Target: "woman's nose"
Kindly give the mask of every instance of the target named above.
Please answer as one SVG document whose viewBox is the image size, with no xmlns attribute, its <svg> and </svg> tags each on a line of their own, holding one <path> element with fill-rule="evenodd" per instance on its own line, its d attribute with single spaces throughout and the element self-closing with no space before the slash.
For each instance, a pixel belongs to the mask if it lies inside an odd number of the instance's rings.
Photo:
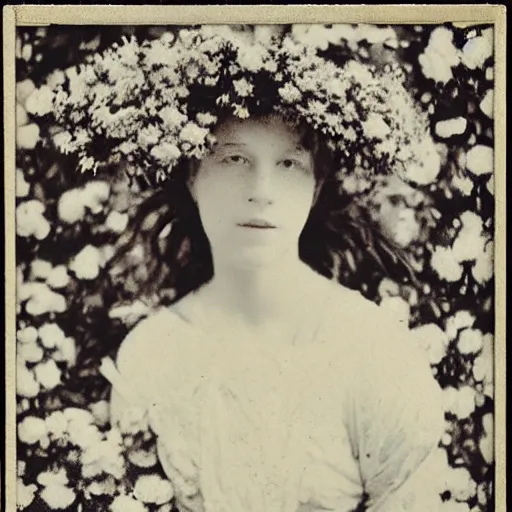
<svg viewBox="0 0 512 512">
<path fill-rule="evenodd" d="M 248 197 L 249 202 L 252 202 L 266 204 L 272 204 L 274 201 L 275 187 L 273 186 L 272 173 L 267 169 L 255 169 L 255 170 L 251 177 L 252 179 L 250 185 Z"/>
</svg>

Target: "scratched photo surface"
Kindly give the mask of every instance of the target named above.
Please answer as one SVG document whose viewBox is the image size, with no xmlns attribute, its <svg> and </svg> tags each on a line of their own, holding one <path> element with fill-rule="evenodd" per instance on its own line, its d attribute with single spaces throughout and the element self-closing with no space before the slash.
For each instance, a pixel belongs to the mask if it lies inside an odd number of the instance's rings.
<svg viewBox="0 0 512 512">
<path fill-rule="evenodd" d="M 494 335 L 493 25 L 270 25 L 266 26 L 74 26 L 18 27 L 16 33 L 16 303 L 17 509 L 35 511 L 374 512 L 489 512 L 494 510 L 493 379 Z"/>
</svg>

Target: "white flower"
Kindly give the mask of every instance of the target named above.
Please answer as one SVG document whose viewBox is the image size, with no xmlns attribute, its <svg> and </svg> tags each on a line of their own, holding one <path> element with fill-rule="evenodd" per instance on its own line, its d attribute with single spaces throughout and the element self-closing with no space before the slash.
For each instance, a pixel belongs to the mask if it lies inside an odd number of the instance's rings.
<svg viewBox="0 0 512 512">
<path fill-rule="evenodd" d="M 246 78 L 241 78 L 243 79 L 235 80 L 233 81 L 233 85 L 238 95 L 242 97 L 246 97 L 251 95 L 253 91 L 254 87 L 252 84 L 250 84 Z"/>
<path fill-rule="evenodd" d="M 64 415 L 69 422 L 73 422 L 80 425 L 90 425 L 94 422 L 94 418 L 91 412 L 85 409 L 71 407 L 67 407 L 62 411 Z"/>
<path fill-rule="evenodd" d="M 203 128 L 192 122 L 188 122 L 183 128 L 180 132 L 179 136 L 182 141 L 190 143 L 194 145 L 199 145 L 204 143 L 204 140 L 210 131 L 204 128 Z"/>
<path fill-rule="evenodd" d="M 446 490 L 449 490 L 454 499 L 460 502 L 469 500 L 476 492 L 476 484 L 466 467 L 457 467 L 450 470 L 452 471 L 448 471 L 443 475 L 445 480 Z"/>
<path fill-rule="evenodd" d="M 285 102 L 290 103 L 295 103 L 301 100 L 302 94 L 300 90 L 289 82 L 287 82 L 284 86 L 278 89 L 278 92 Z"/>
<path fill-rule="evenodd" d="M 40 418 L 33 416 L 27 416 L 19 423 L 17 431 L 18 435 L 18 439 L 23 443 L 30 445 L 36 444 L 47 435 L 47 431 L 45 422 Z"/>
<path fill-rule="evenodd" d="M 143 475 L 138 478 L 134 487 L 134 496 L 139 500 L 145 503 L 153 503 L 160 505 L 168 502 L 173 498 L 174 492 L 171 483 L 157 475 Z"/>
<path fill-rule="evenodd" d="M 488 413 L 483 416 L 482 421 L 484 432 L 479 442 L 479 447 L 482 455 L 484 459 L 488 464 L 492 464 L 494 460 L 494 416 L 490 413 Z"/>
<path fill-rule="evenodd" d="M 404 176 L 406 180 L 421 185 L 426 185 L 432 183 L 438 177 L 441 167 L 441 156 L 434 143 L 426 137 L 421 144 L 417 144 L 415 147 L 417 154 L 416 160 L 409 161 L 405 163 L 405 172 Z"/>
<path fill-rule="evenodd" d="M 23 171 L 17 167 L 16 172 L 16 183 L 15 187 L 16 193 L 16 197 L 21 197 L 19 198 L 25 197 L 29 194 L 30 190 L 30 185 L 25 179 Z"/>
<path fill-rule="evenodd" d="M 57 207 L 58 216 L 60 220 L 68 224 L 72 224 L 77 222 L 83 220 L 85 213 L 85 206 L 83 200 L 83 191 L 79 189 L 71 189 L 66 191 L 60 196 Z"/>
<path fill-rule="evenodd" d="M 33 81 L 29 79 L 24 80 L 16 83 L 16 99 L 19 103 L 24 104 L 26 100 L 32 93 L 36 89 L 35 85 Z"/>
<path fill-rule="evenodd" d="M 39 259 L 34 259 L 31 264 L 31 271 L 33 279 L 42 279 L 46 280 L 53 268 L 51 263 L 47 261 Z"/>
<path fill-rule="evenodd" d="M 66 486 L 69 482 L 65 468 L 60 468 L 56 471 L 46 471 L 39 474 L 37 478 L 37 482 L 42 486 L 61 485 Z"/>
<path fill-rule="evenodd" d="M 472 38 L 467 41 L 462 50 L 462 62 L 470 69 L 482 68 L 486 60 L 493 55 L 494 46 L 493 33 L 493 29 L 491 28 L 483 31 L 481 36 Z"/>
<path fill-rule="evenodd" d="M 410 307 L 409 303 L 400 297 L 384 297 L 380 303 L 379 306 L 392 315 L 396 317 L 399 321 L 407 323 L 409 321 L 410 311 Z"/>
<path fill-rule="evenodd" d="M 113 308 L 109 311 L 109 318 L 117 318 L 122 319 L 123 323 L 132 324 L 149 313 L 149 308 L 143 301 L 137 300 L 132 303 L 127 305 L 118 306 Z"/>
<path fill-rule="evenodd" d="M 33 502 L 37 488 L 36 484 L 31 484 L 27 486 L 23 483 L 22 479 L 18 478 L 17 480 L 16 495 L 16 502 L 18 510 L 23 510 L 29 506 Z"/>
<path fill-rule="evenodd" d="M 474 412 L 476 404 L 475 401 L 476 394 L 474 389 L 468 385 L 464 385 L 457 389 L 450 387 L 444 389 L 445 410 L 455 415 L 459 419 L 464 419 L 469 417 Z"/>
<path fill-rule="evenodd" d="M 411 331 L 417 338 L 419 345 L 427 352 L 431 366 L 437 364 L 445 357 L 447 345 L 449 340 L 445 332 L 437 325 L 433 323 L 430 323 L 416 328 Z"/>
<path fill-rule="evenodd" d="M 494 379 L 494 340 L 492 334 L 486 334 L 483 338 L 482 349 L 481 353 L 476 357 L 473 366 L 473 376 L 477 382 L 482 382 L 487 386 L 492 386 Z"/>
<path fill-rule="evenodd" d="M 55 438 L 55 439 L 59 439 L 63 437 L 67 431 L 68 422 L 65 416 L 62 411 L 53 411 L 50 415 L 46 417 L 45 421 L 48 434 Z"/>
<path fill-rule="evenodd" d="M 466 162 L 466 166 L 469 171 L 478 176 L 491 173 L 493 172 L 494 164 L 494 152 L 492 147 L 481 145 L 474 145 L 467 153 Z"/>
<path fill-rule="evenodd" d="M 20 149 L 34 149 L 39 141 L 40 133 L 40 128 L 36 123 L 32 123 L 24 126 L 20 126 L 16 128 L 16 146 Z"/>
<path fill-rule="evenodd" d="M 21 302 L 28 301 L 25 307 L 27 313 L 34 316 L 38 316 L 43 314 L 52 312 L 61 313 L 66 310 L 66 302 L 63 296 L 51 290 L 45 283 L 35 282 L 22 283 L 18 290 L 18 300 Z"/>
<path fill-rule="evenodd" d="M 39 393 L 40 389 L 40 385 L 36 379 L 33 371 L 28 369 L 24 364 L 17 364 L 16 375 L 16 394 L 23 397 L 28 398 L 32 398 L 36 397 Z"/>
<path fill-rule="evenodd" d="M 158 143 L 162 135 L 162 133 L 158 127 L 153 125 L 149 125 L 138 132 L 138 136 L 137 139 L 139 144 L 146 149 Z"/>
<path fill-rule="evenodd" d="M 29 122 L 29 118 L 27 113 L 25 109 L 21 104 L 17 103 L 16 104 L 16 114 L 15 112 L 16 120 L 16 127 L 21 127 L 27 125 Z"/>
<path fill-rule="evenodd" d="M 26 110 L 30 113 L 39 116 L 43 116 L 53 111 L 53 102 L 54 94 L 50 87 L 43 85 L 38 89 L 34 90 L 27 99 L 25 105 Z"/>
<path fill-rule="evenodd" d="M 459 64 L 461 58 L 459 50 L 453 45 L 453 32 L 447 28 L 443 27 L 438 27 L 431 33 L 428 45 L 418 59 L 423 73 L 425 77 L 430 78 L 436 81 L 445 83 L 449 81 L 453 76 L 452 68 Z"/>
<path fill-rule="evenodd" d="M 458 190 L 464 194 L 462 195 L 469 196 L 472 192 L 474 187 L 474 183 L 470 178 L 457 175 L 454 175 L 452 182 L 452 186 Z"/>
<path fill-rule="evenodd" d="M 53 510 L 67 509 L 75 500 L 76 496 L 74 491 L 67 486 L 59 485 L 51 485 L 44 488 L 41 492 L 41 497 L 49 506 Z"/>
<path fill-rule="evenodd" d="M 66 131 L 62 131 L 53 135 L 53 141 L 55 145 L 62 153 L 67 154 L 73 153 L 77 151 L 78 147 L 76 142 L 70 132 Z"/>
<path fill-rule="evenodd" d="M 370 138 L 376 138 L 382 140 L 390 133 L 390 128 L 381 115 L 373 113 L 370 113 L 367 120 L 362 123 L 363 128 L 366 136 Z"/>
<path fill-rule="evenodd" d="M 57 366 L 54 360 L 50 359 L 46 361 L 38 364 L 34 368 L 36 378 L 41 385 L 45 388 L 50 390 L 54 388 L 61 383 L 61 371 Z"/>
<path fill-rule="evenodd" d="M 234 113 L 238 118 L 243 119 L 247 119 L 249 116 L 249 110 L 248 112 L 247 108 L 243 107 L 240 105 L 235 105 L 233 109 Z"/>
<path fill-rule="evenodd" d="M 100 268 L 101 254 L 97 247 L 90 245 L 86 245 L 75 257 L 69 267 L 71 271 L 73 271 L 78 279 L 91 280 L 98 277 Z"/>
<path fill-rule="evenodd" d="M 478 283 L 483 284 L 490 280 L 494 274 L 494 257 L 493 242 L 486 242 L 484 249 L 477 257 L 474 265 L 472 269 L 472 274 L 474 278 Z"/>
<path fill-rule="evenodd" d="M 453 253 L 458 262 L 476 260 L 484 253 L 486 240 L 482 235 L 483 226 L 482 219 L 476 214 L 470 211 L 465 211 L 459 216 L 462 223 L 462 227 L 453 243 Z"/>
<path fill-rule="evenodd" d="M 166 125 L 172 128 L 179 128 L 185 124 L 188 120 L 188 117 L 175 107 L 163 107 L 158 113 L 158 115 Z"/>
<path fill-rule="evenodd" d="M 125 495 L 118 495 L 113 501 L 110 506 L 110 512 L 147 512 L 147 509 L 144 504 L 129 496 Z"/>
<path fill-rule="evenodd" d="M 28 343 L 20 344 L 17 348 L 17 353 L 20 358 L 27 362 L 32 363 L 36 363 L 40 362 L 43 357 L 44 353 L 43 349 L 35 342 Z"/>
<path fill-rule="evenodd" d="M 110 186 L 108 182 L 98 180 L 94 180 L 87 183 L 83 189 L 83 201 L 86 207 L 90 209 L 93 214 L 97 214 L 103 209 L 104 203 L 106 203 L 110 194 Z"/>
<path fill-rule="evenodd" d="M 66 287 L 69 283 L 70 278 L 65 265 L 59 265 L 54 267 L 50 273 L 46 281 L 49 286 L 54 289 L 60 289 Z"/>
<path fill-rule="evenodd" d="M 480 330 L 467 328 L 462 331 L 459 335 L 459 339 L 457 344 L 459 351 L 463 354 L 474 354 L 480 351 L 483 345 L 483 334 Z"/>
<path fill-rule="evenodd" d="M 16 232 L 18 236 L 25 237 L 35 236 L 39 240 L 43 240 L 50 233 L 50 225 L 44 216 L 45 206 L 39 200 L 30 200 L 19 204 L 16 210 Z"/>
<path fill-rule="evenodd" d="M 452 249 L 448 247 L 437 246 L 432 253 L 431 261 L 431 265 L 440 278 L 450 282 L 457 282 L 462 276 L 462 268 Z"/>
<path fill-rule="evenodd" d="M 217 117 L 209 113 L 198 113 L 196 116 L 197 121 L 200 125 L 205 126 L 209 126 L 213 124 L 217 121 Z"/>
<path fill-rule="evenodd" d="M 445 331 L 450 341 L 455 339 L 461 329 L 471 328 L 473 326 L 476 319 L 469 311 L 465 310 L 460 310 L 446 320 L 445 327 Z"/>
<path fill-rule="evenodd" d="M 101 442 L 101 434 L 95 425 L 82 423 L 81 421 L 69 421 L 68 427 L 69 439 L 71 443 L 81 448 L 85 452 Z"/>
<path fill-rule="evenodd" d="M 158 460 L 157 454 L 155 450 L 148 451 L 140 449 L 141 450 L 133 450 L 128 453 L 128 458 L 131 463 L 138 467 L 144 468 L 148 468 L 153 467 L 157 464 Z"/>
<path fill-rule="evenodd" d="M 38 331 L 35 327 L 31 326 L 24 328 L 17 331 L 17 340 L 21 343 L 32 343 L 36 341 L 38 336 Z"/>
<path fill-rule="evenodd" d="M 493 118 L 494 108 L 494 93 L 493 89 L 489 89 L 486 93 L 481 103 L 480 104 L 480 108 L 483 113 L 488 117 L 492 119 Z"/>
<path fill-rule="evenodd" d="M 41 341 L 44 347 L 51 349 L 61 345 L 64 340 L 65 335 L 61 328 L 55 323 L 44 323 L 38 330 L 38 334 Z"/>
<path fill-rule="evenodd" d="M 116 211 L 112 211 L 108 216 L 105 223 L 107 228 L 111 231 L 115 233 L 122 233 L 126 229 L 129 219 L 128 214 L 124 213 L 120 213 Z"/>
<path fill-rule="evenodd" d="M 74 366 L 76 362 L 76 358 L 77 354 L 76 345 L 74 338 L 70 337 L 66 337 L 59 345 L 56 351 L 54 352 L 53 357 L 54 360 L 60 362 L 66 362 L 70 366 Z"/>
<path fill-rule="evenodd" d="M 163 142 L 151 148 L 150 154 L 158 160 L 164 163 L 173 162 L 177 160 L 181 156 L 181 152 L 178 147 L 174 144 L 167 142 Z"/>
<path fill-rule="evenodd" d="M 91 404 L 90 409 L 93 416 L 96 424 L 100 426 L 106 425 L 110 420 L 110 403 L 106 400 L 101 400 Z"/>
<path fill-rule="evenodd" d="M 444 138 L 448 138 L 454 135 L 464 134 L 467 126 L 467 122 L 466 118 L 462 117 L 456 117 L 458 118 L 449 119 L 437 122 L 435 128 L 436 134 L 440 137 Z"/>
</svg>

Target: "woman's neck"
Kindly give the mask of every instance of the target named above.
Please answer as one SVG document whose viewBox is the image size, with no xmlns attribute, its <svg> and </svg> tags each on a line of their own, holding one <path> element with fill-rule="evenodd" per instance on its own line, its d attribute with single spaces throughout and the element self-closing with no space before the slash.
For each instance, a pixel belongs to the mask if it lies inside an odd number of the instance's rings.
<svg viewBox="0 0 512 512">
<path fill-rule="evenodd" d="M 243 325 L 256 329 L 264 330 L 267 326 L 288 323 L 307 311 L 311 304 L 325 288 L 325 279 L 313 271 L 297 257 L 293 259 L 284 259 L 274 263 L 255 267 L 238 265 L 227 262 L 216 262 L 214 276 L 211 282 L 203 288 L 202 299 L 211 307 L 210 311 L 216 311 Z"/>
</svg>

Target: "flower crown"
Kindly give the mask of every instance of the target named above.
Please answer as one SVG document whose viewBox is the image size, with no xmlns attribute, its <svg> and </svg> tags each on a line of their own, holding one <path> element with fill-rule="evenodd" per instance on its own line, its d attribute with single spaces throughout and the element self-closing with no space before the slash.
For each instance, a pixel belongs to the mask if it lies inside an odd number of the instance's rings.
<svg viewBox="0 0 512 512">
<path fill-rule="evenodd" d="M 183 29 L 175 37 L 170 31 L 158 39 L 140 43 L 133 38 L 92 56 L 89 62 L 70 69 L 52 84 L 52 115 L 62 130 L 53 137 L 60 152 L 77 154 L 80 171 L 93 171 L 112 164 L 125 163 L 130 174 L 143 175 L 152 185 L 165 181 L 182 159 L 201 158 L 216 144 L 212 131 L 221 115 L 228 113 L 242 119 L 257 115 L 276 113 L 294 122 L 304 123 L 323 136 L 328 145 L 339 157 L 338 178 L 361 178 L 394 173 L 408 181 L 423 184 L 431 182 L 439 171 L 440 159 L 430 134 L 427 116 L 420 111 L 405 86 L 405 74 L 397 64 L 387 64 L 383 70 L 352 57 L 341 65 L 330 60 L 317 49 L 290 33 L 260 41 L 245 41 L 236 37 L 228 27 L 204 27 Z"/>
</svg>

